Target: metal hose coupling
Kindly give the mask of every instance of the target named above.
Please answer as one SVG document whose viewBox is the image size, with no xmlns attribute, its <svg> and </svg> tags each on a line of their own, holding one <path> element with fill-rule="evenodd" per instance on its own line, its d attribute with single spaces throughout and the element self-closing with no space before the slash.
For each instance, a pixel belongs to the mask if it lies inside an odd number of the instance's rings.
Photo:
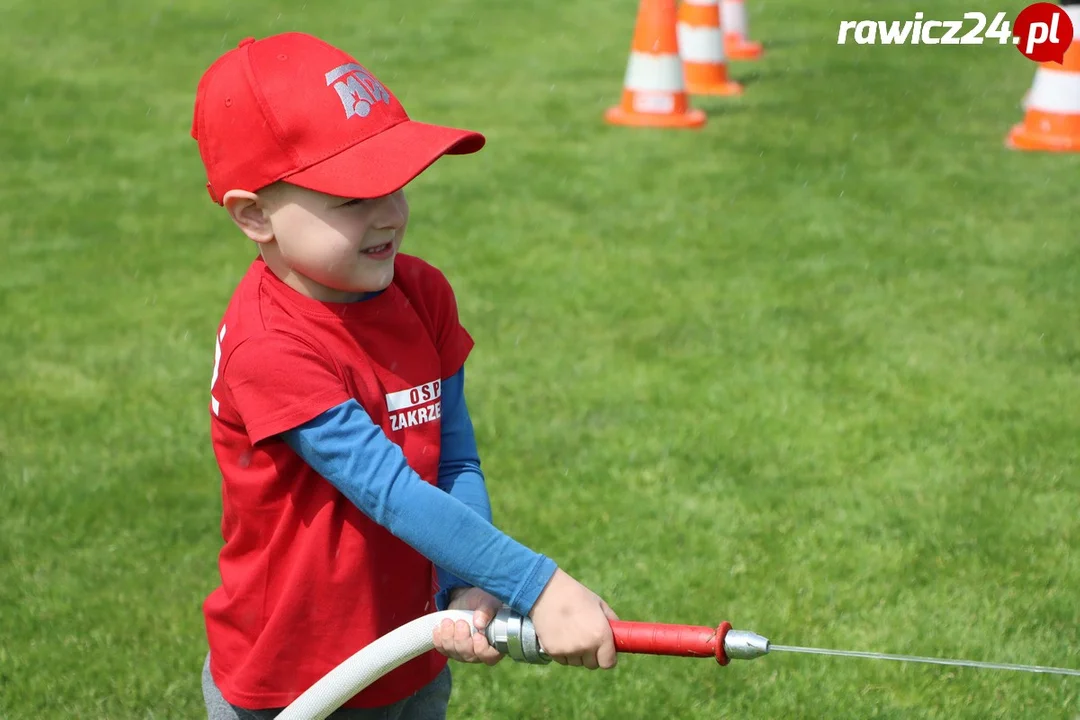
<svg viewBox="0 0 1080 720">
<path fill-rule="evenodd" d="M 508 607 L 502 607 L 484 630 L 488 643 L 502 654 L 507 655 L 514 661 L 535 664 L 545 664 L 551 662 L 551 658 L 542 649 L 531 618 L 524 616 Z"/>
<path fill-rule="evenodd" d="M 732 629 L 729 623 L 724 622 L 717 628 L 622 621 L 611 622 L 617 652 L 623 653 L 691 657 L 714 657 L 720 665 L 726 665 L 731 659 L 748 660 L 767 654 L 770 648 L 770 640 L 752 632 Z M 484 630 L 489 644 L 501 653 L 518 662 L 545 664 L 552 660 L 542 647 L 531 619 L 503 606 Z"/>
</svg>

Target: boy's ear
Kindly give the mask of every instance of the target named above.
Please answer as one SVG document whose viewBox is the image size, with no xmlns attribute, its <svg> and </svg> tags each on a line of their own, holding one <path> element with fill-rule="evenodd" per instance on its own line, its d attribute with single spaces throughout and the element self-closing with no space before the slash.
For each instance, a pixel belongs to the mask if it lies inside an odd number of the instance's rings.
<svg viewBox="0 0 1080 720">
<path fill-rule="evenodd" d="M 269 213 L 264 202 L 257 194 L 240 190 L 229 190 L 223 197 L 223 204 L 233 221 L 252 241 L 262 244 L 274 240 L 274 235 Z"/>
</svg>

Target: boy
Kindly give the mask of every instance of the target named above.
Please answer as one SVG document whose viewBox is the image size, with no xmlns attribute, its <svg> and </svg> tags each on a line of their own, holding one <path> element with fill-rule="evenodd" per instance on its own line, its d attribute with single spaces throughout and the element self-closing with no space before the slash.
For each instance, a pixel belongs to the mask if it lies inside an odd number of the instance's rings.
<svg viewBox="0 0 1080 720">
<path fill-rule="evenodd" d="M 476 153 L 486 141 L 479 133 L 413 122 L 390 91 L 347 54 L 309 35 L 288 33 L 259 40 L 246 39 L 211 65 L 198 84 L 192 130 L 207 172 L 209 193 L 260 251 L 236 289 L 219 327 L 211 385 L 211 437 L 223 480 L 221 583 L 203 604 L 209 647 L 202 680 L 209 718 L 272 717 L 327 672 L 377 638 L 417 617 L 447 607 L 474 611 L 474 625 L 483 628 L 503 602 L 532 617 L 545 650 L 559 663 L 611 669 L 617 661 L 609 621 L 617 618 L 606 603 L 547 559 L 494 528 L 464 395 L 464 363 L 474 342 L 458 320 L 455 297 L 443 274 L 423 261 L 399 252 L 409 214 L 403 187 L 442 155 Z M 447 659 L 494 664 L 500 657 L 484 638 L 448 621 L 432 633 L 436 649 L 394 670 L 346 703 L 335 717 L 444 718 L 451 687 Z"/>
</svg>

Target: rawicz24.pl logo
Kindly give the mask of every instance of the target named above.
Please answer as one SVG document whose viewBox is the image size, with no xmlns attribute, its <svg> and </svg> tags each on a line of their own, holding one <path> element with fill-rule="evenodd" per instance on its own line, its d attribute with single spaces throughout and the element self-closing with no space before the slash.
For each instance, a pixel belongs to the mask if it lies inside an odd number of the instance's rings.
<svg viewBox="0 0 1080 720">
<path fill-rule="evenodd" d="M 1065 9 L 1053 3 L 1041 2 L 1027 7 L 1019 13 L 1014 21 L 1010 21 L 1006 12 L 1000 12 L 990 21 L 983 12 L 974 11 L 965 13 L 962 20 L 954 20 L 927 18 L 923 12 L 916 12 L 911 20 L 845 20 L 840 22 L 837 44 L 844 45 L 850 41 L 862 45 L 979 45 L 996 40 L 1001 45 L 1012 44 L 1028 59 L 1038 62 L 1053 62 L 1061 63 L 1074 38 L 1073 20 Z"/>
</svg>

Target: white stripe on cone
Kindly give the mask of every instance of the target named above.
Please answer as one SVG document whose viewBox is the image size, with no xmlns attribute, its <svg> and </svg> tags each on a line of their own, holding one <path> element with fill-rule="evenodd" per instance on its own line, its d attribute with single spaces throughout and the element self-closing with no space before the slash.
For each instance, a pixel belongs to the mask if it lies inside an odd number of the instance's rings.
<svg viewBox="0 0 1080 720">
<path fill-rule="evenodd" d="M 1080 40 L 1080 5 L 1063 6 L 1072 21 L 1074 31 L 1073 40 L 1075 41 Z"/>
<path fill-rule="evenodd" d="M 649 55 L 636 52 L 632 52 L 629 59 L 624 84 L 627 90 L 638 92 L 661 92 L 674 93 L 684 91 L 684 82 L 681 58 L 677 55 Z"/>
<path fill-rule="evenodd" d="M 725 33 L 732 33 L 744 37 L 747 35 L 747 22 L 744 4 L 741 0 L 722 0 L 721 10 L 722 16 L 721 24 Z"/>
<path fill-rule="evenodd" d="M 1025 109 L 1058 114 L 1080 114 L 1080 74 L 1041 68 L 1036 73 L 1034 83 L 1024 102 Z"/>
<path fill-rule="evenodd" d="M 717 63 L 724 62 L 725 58 L 722 32 L 719 28 L 701 27 L 693 26 L 680 22 L 677 26 L 678 41 L 680 53 L 685 61 L 697 63 Z"/>
<path fill-rule="evenodd" d="M 699 6 L 704 7 L 717 6 L 720 0 L 682 0 L 686 5 Z"/>
<path fill-rule="evenodd" d="M 1072 105 L 1069 100 L 1075 98 L 1075 92 L 1069 88 L 1070 83 L 1067 78 L 1049 78 L 1043 73 L 1055 73 L 1059 75 L 1069 76 L 1066 72 L 1039 67 L 1036 71 L 1032 86 L 1026 91 L 1020 102 L 1020 107 L 1024 110 L 1033 109 L 1051 112 L 1075 112 L 1071 109 Z M 1068 52 L 1077 52 L 1076 42 L 1080 42 L 1080 5 L 1062 6 L 1069 16 L 1074 28 L 1073 42 Z M 1047 99 L 1039 99 L 1032 101 L 1039 94 L 1044 94 Z M 1044 78 L 1041 82 L 1040 77 Z"/>
</svg>

